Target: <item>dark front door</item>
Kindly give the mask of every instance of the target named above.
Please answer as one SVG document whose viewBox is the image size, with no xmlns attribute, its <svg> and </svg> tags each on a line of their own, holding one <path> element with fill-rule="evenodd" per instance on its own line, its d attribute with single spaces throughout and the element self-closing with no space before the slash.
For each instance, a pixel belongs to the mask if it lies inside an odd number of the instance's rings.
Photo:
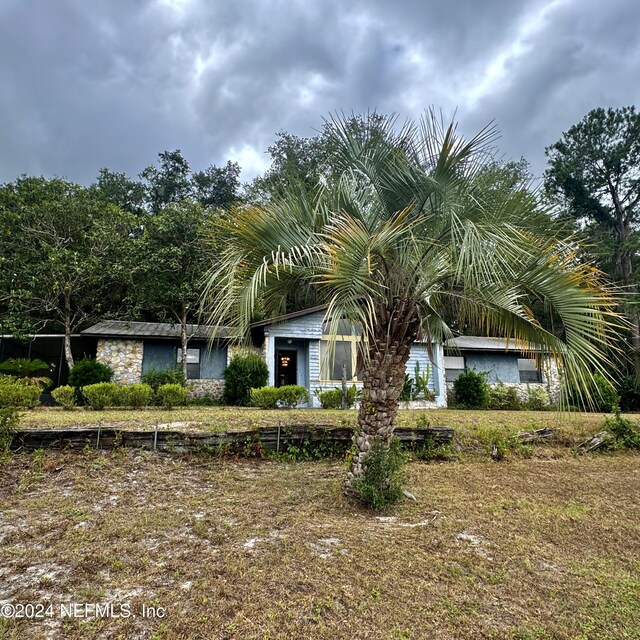
<svg viewBox="0 0 640 640">
<path fill-rule="evenodd" d="M 276 377 L 275 386 L 277 387 L 297 384 L 297 351 L 293 350 L 276 350 Z"/>
</svg>

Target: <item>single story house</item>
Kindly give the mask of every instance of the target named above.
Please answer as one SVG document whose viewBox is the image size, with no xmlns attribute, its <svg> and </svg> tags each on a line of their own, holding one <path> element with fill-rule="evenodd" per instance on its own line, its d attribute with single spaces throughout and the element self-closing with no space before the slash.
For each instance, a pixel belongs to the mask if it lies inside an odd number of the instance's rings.
<svg viewBox="0 0 640 640">
<path fill-rule="evenodd" d="M 269 368 L 268 386 L 279 386 L 294 384 L 306 387 L 310 395 L 310 406 L 319 407 L 318 392 L 340 387 L 343 365 L 346 366 L 348 385 L 362 386 L 362 376 L 358 374 L 356 364 L 358 344 L 361 338 L 353 327 L 346 322 L 337 327 L 340 333 L 337 337 L 331 354 L 329 327 L 325 322 L 325 307 L 316 307 L 255 323 L 250 327 L 253 345 L 261 349 Z M 434 359 L 431 363 L 426 343 L 417 342 L 412 348 L 406 371 L 409 376 L 413 377 L 417 362 L 422 376 L 429 372 L 428 388 L 436 395 L 434 402 L 423 402 L 423 406 L 446 407 L 443 351 L 441 344 L 433 343 L 431 349 Z"/>
<path fill-rule="evenodd" d="M 504 338 L 473 336 L 459 336 L 444 342 L 444 361 L 446 385 L 450 390 L 454 381 L 462 372 L 473 370 L 487 374 L 487 381 L 490 385 L 500 383 L 517 388 L 520 396 L 526 397 L 529 386 L 543 387 L 548 393 L 552 402 L 557 402 L 560 395 L 560 379 L 555 361 L 539 349 L 524 350 L 513 341 Z"/>
<path fill-rule="evenodd" d="M 110 366 L 114 372 L 113 381 L 125 384 L 139 383 L 142 375 L 151 370 L 162 370 L 180 367 L 182 359 L 181 352 L 181 327 L 177 324 L 120 321 L 103 321 L 81 332 L 82 337 L 97 339 L 95 354 L 96 359 Z M 229 356 L 229 349 L 223 336 L 211 345 L 208 344 L 209 327 L 202 325 L 187 325 L 188 346 L 187 351 L 187 383 L 190 397 L 195 398 L 206 396 L 219 398 L 224 387 L 223 372 L 227 365 Z"/>
</svg>

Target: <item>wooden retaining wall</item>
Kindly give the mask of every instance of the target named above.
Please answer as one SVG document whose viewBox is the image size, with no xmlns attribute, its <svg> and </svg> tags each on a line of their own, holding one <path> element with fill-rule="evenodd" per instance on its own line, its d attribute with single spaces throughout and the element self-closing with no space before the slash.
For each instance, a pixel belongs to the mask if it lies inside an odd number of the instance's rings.
<svg viewBox="0 0 640 640">
<path fill-rule="evenodd" d="M 262 450 L 275 451 L 285 451 L 288 446 L 305 446 L 335 445 L 335 449 L 346 448 L 352 443 L 353 428 L 328 425 L 285 425 L 259 428 L 247 431 L 212 433 L 194 433 L 162 430 L 138 431 L 110 428 L 22 429 L 13 434 L 11 449 L 16 452 L 30 452 L 37 449 L 80 450 L 87 448 L 108 450 L 117 447 L 128 447 L 180 452 L 196 452 L 204 450 L 227 450 L 241 454 L 244 449 L 259 446 Z M 395 428 L 395 436 L 409 447 L 419 446 L 425 442 L 446 443 L 453 440 L 453 429 L 449 427 L 433 427 L 429 428 Z"/>
</svg>

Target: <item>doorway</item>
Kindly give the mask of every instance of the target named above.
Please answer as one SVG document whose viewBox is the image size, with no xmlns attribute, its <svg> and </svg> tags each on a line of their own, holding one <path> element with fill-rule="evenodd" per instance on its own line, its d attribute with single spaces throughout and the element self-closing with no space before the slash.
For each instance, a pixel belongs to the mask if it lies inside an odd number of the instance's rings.
<svg viewBox="0 0 640 640">
<path fill-rule="evenodd" d="M 278 387 L 297 384 L 297 350 L 282 350 L 278 349 L 276 352 L 276 375 L 275 386 Z"/>
</svg>

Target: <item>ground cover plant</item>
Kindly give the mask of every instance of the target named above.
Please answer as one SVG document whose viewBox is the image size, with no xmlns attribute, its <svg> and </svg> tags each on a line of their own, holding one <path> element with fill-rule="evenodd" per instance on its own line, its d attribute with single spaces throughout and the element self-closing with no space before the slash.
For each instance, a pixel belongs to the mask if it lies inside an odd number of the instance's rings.
<svg viewBox="0 0 640 640">
<path fill-rule="evenodd" d="M 307 462 L 234 461 L 120 450 L 110 453 L 13 455 L 0 468 L 0 600 L 27 601 L 129 603 L 138 615 L 143 605 L 167 608 L 164 619 L 128 618 L 0 621 L 0 638 L 13 640 L 48 637 L 81 640 L 124 637 L 254 639 L 350 639 L 493 638 L 497 640 L 637 638 L 640 631 L 640 482 L 640 456 L 618 453 L 578 458 L 519 460 L 506 464 L 409 464 L 407 473 L 418 502 L 404 501 L 380 516 L 360 508 L 342 494 L 343 461 Z"/>
</svg>

